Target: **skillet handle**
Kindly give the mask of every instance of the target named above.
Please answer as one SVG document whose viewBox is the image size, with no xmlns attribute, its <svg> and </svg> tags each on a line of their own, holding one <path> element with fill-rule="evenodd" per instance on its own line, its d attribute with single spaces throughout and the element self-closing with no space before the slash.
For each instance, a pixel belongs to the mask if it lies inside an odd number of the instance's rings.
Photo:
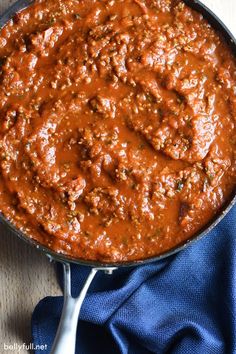
<svg viewBox="0 0 236 354">
<path fill-rule="evenodd" d="M 82 304 L 87 293 L 89 287 L 97 272 L 101 270 L 106 272 L 107 274 L 111 274 L 115 268 L 92 268 L 90 273 L 82 289 L 80 294 L 77 298 L 73 298 L 71 294 L 71 271 L 69 263 L 63 263 L 64 273 L 64 303 L 61 317 L 59 325 L 57 332 L 50 354 L 75 354 L 76 342 L 76 336 L 78 321 L 79 316 Z"/>
</svg>

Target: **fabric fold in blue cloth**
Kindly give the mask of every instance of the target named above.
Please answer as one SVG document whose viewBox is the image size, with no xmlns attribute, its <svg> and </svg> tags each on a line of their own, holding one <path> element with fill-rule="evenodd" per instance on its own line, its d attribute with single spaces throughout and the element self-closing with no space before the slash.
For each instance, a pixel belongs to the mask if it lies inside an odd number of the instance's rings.
<svg viewBox="0 0 236 354">
<path fill-rule="evenodd" d="M 236 353 L 236 261 L 235 253 L 236 249 L 236 208 L 234 208 L 215 229 L 202 239 L 175 255 L 161 261 L 135 268 L 127 268 L 116 270 L 112 276 L 99 273 L 92 284 L 81 311 L 77 335 L 77 354 L 147 354 L 151 353 L 160 354 L 168 353 L 181 354 L 225 354 Z M 47 345 L 48 349 L 42 352 L 49 353 L 54 338 L 61 314 L 63 301 L 62 297 L 47 297 L 39 302 L 32 316 L 32 329 L 33 341 L 35 345 Z M 72 291 L 74 296 L 78 295 L 89 271 L 88 267 L 72 266 Z M 59 276 L 62 277 L 62 270 L 59 265 Z M 35 354 L 40 354 L 43 350 L 35 350 Z"/>
</svg>

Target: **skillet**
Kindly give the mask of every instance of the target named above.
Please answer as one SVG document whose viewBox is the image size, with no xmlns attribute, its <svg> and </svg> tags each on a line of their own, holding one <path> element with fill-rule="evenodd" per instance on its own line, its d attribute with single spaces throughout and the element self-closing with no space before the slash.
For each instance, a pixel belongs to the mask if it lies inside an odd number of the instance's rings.
<svg viewBox="0 0 236 354">
<path fill-rule="evenodd" d="M 160 260 L 175 254 L 194 242 L 199 240 L 211 231 L 224 217 L 236 203 L 236 186 L 228 201 L 218 212 L 216 216 L 204 227 L 188 240 L 164 253 L 148 259 L 121 263 L 105 263 L 94 261 L 88 261 L 59 254 L 41 245 L 36 241 L 30 238 L 13 225 L 0 213 L 0 222 L 10 229 L 18 237 L 43 253 L 52 261 L 56 261 L 63 264 L 64 274 L 64 304 L 61 319 L 51 352 L 51 354 L 75 354 L 76 334 L 78 319 L 81 307 L 89 287 L 93 279 L 98 271 L 102 271 L 108 274 L 112 274 L 118 267 L 130 267 L 139 266 Z M 184 0 L 185 3 L 193 9 L 201 13 L 208 21 L 223 37 L 230 47 L 236 57 L 236 40 L 232 34 L 218 17 L 208 8 L 198 0 Z M 91 271 L 78 298 L 73 298 L 71 294 L 71 277 L 70 264 L 72 263 L 79 265 L 84 265 L 90 267 Z M 16 13 L 25 8 L 35 1 L 31 0 L 19 0 L 9 8 L 0 18 L 0 28 L 2 28 Z"/>
</svg>

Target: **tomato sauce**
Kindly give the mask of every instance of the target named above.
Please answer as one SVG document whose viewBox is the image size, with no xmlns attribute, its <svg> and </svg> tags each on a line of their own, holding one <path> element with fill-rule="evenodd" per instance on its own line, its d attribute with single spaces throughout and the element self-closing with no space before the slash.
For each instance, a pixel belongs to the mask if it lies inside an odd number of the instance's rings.
<svg viewBox="0 0 236 354">
<path fill-rule="evenodd" d="M 0 32 L 0 210 L 9 220 L 31 238 L 54 251 L 81 259 L 117 262 L 145 259 L 163 253 L 190 238 L 212 219 L 229 198 L 236 185 L 236 63 L 233 54 L 223 39 L 200 14 L 192 10 L 181 1 L 171 0 L 37 0 L 28 8 L 15 15 Z"/>
</svg>

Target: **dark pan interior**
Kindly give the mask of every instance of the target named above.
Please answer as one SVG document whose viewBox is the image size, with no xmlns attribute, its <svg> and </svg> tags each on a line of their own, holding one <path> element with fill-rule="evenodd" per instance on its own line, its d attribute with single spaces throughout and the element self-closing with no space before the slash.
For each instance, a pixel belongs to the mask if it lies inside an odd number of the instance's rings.
<svg viewBox="0 0 236 354">
<path fill-rule="evenodd" d="M 192 243 L 200 239 L 213 229 L 223 218 L 236 203 L 236 187 L 230 199 L 218 213 L 213 220 L 191 238 L 180 245 L 158 256 L 143 260 L 130 262 L 118 263 L 105 263 L 81 260 L 82 259 L 76 259 L 63 255 L 58 254 L 43 246 L 20 231 L 13 225 L 0 213 L 0 222 L 10 229 L 15 234 L 20 238 L 32 246 L 38 249 L 54 260 L 62 262 L 67 262 L 94 267 L 128 267 L 141 265 L 160 260 L 176 253 L 184 249 Z M 214 13 L 198 0 L 183 0 L 186 4 L 203 15 L 216 30 L 221 33 L 222 36 L 230 46 L 234 55 L 236 55 L 236 40 L 232 34 L 218 17 Z M 34 0 L 19 0 L 9 8 L 7 10 L 0 18 L 0 28 L 2 28 L 11 17 L 17 12 L 25 8 L 31 4 Z"/>
</svg>

